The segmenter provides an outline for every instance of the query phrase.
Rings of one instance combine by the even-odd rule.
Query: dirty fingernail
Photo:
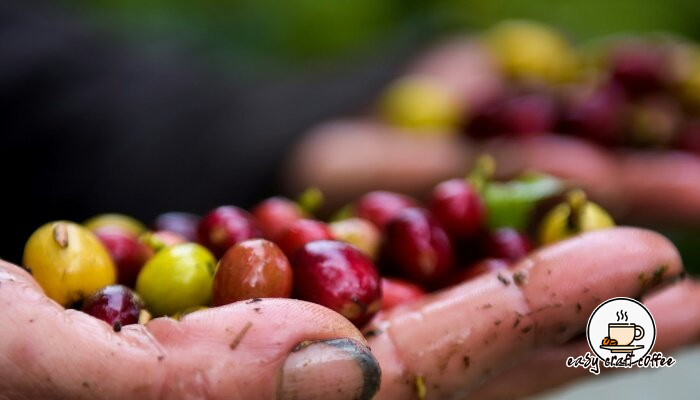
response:
[[[354,340],[346,338],[318,341],[303,342],[296,346],[285,362],[283,367],[279,390],[279,398],[284,400],[295,399],[371,399],[379,389],[381,374],[379,364],[368,347]]]

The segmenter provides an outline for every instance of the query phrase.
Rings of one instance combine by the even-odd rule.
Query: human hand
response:
[[[382,382],[376,398],[415,398],[416,378],[422,377],[428,398],[462,398],[478,390],[486,391],[500,374],[515,374],[526,382],[529,363],[545,357],[548,369],[557,372],[557,357],[582,350],[579,341],[570,342],[582,331],[590,313],[602,300],[617,296],[638,297],[652,289],[639,280],[640,274],[650,275],[661,266],[667,266],[662,281],[673,281],[683,273],[680,258],[672,244],[658,234],[634,228],[616,228],[586,234],[540,249],[519,263],[512,272],[528,276],[519,284],[506,284],[491,273],[378,316],[366,329],[367,340],[346,319],[323,307],[295,300],[266,299],[256,302],[240,302],[190,314],[179,321],[158,317],[145,325],[130,325],[115,333],[109,325],[78,311],[66,310],[47,298],[25,270],[0,262],[0,389],[4,398],[240,398],[371,398]],[[682,314],[663,312],[700,295],[697,284],[685,283],[670,287],[648,301],[657,319],[659,345],[665,350],[694,341],[700,331],[700,313],[690,309]],[[513,395],[541,391],[574,377],[561,361],[558,379],[509,385],[506,392]],[[520,362],[523,368],[507,370]]]
[[[452,135],[421,136],[406,132],[370,117],[358,119],[347,119],[327,122],[312,130],[299,144],[290,157],[283,182],[288,183],[288,192],[298,192],[305,187],[314,186],[320,188],[329,200],[329,206],[338,207],[354,200],[363,193],[377,189],[392,190],[417,195],[426,193],[441,180],[465,175],[479,154],[490,153],[496,160],[496,178],[508,178],[527,170],[536,170],[558,176],[584,188],[591,198],[600,203],[619,220],[627,222],[685,226],[699,226],[700,215],[700,157],[677,151],[627,151],[603,148],[572,136],[548,135],[525,138],[500,138],[479,142]],[[430,75],[451,89],[463,108],[479,107],[498,95],[504,84],[488,55],[472,39],[456,39],[431,49],[406,70],[408,74],[417,73]]]

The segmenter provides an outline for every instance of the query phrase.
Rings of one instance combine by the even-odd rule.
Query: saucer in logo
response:
[[[656,326],[651,314],[644,305],[634,299],[623,297],[618,297],[605,301],[594,310],[589,319],[586,332],[589,345],[591,349],[599,358],[604,360],[612,355],[630,355],[632,364],[645,356],[652,350],[656,337]]]

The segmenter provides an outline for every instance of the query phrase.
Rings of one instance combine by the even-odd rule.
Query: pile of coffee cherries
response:
[[[381,95],[380,113],[389,124],[417,132],[463,133],[472,138],[485,139],[499,136],[516,137],[530,137],[554,132],[584,138],[606,147],[627,147],[661,149],[679,149],[700,155],[700,46],[670,35],[622,36],[607,37],[576,47],[555,28],[531,21],[506,21],[495,26],[475,39],[494,61],[494,72],[505,83],[490,100],[466,110],[446,83],[427,74],[402,76]]]
[[[185,213],[168,212],[157,217],[149,230],[139,222],[125,215],[107,214],[90,219],[81,225],[65,221],[50,222],[36,230],[26,244],[23,264],[50,297],[64,306],[77,308],[112,325],[116,331],[124,325],[147,321],[152,315],[177,317],[202,308],[267,297],[291,297],[321,304],[345,316],[359,328],[366,324],[376,313],[419,298],[427,291],[437,290],[471,279],[488,271],[507,269],[533,249],[532,243],[548,244],[584,231],[613,226],[612,218],[577,189],[564,194],[565,184],[551,177],[531,173],[509,182],[493,182],[488,179],[493,169],[492,159],[482,158],[469,176],[438,183],[424,203],[402,194],[381,191],[369,192],[339,211],[330,223],[312,217],[323,198],[318,190],[307,190],[297,202],[278,196],[263,200],[249,212],[234,206],[219,206],[201,217]],[[562,202],[547,209],[543,218],[533,218],[547,199]]]

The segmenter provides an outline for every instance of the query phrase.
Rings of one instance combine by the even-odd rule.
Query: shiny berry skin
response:
[[[619,86],[611,84],[597,89],[590,93],[586,93],[569,102],[564,110],[560,127],[562,131],[586,138],[604,146],[611,146],[619,144],[622,140],[622,131],[624,122],[625,102],[625,94]]]
[[[433,215],[452,238],[456,240],[464,240],[472,237],[481,230],[486,219],[486,207],[480,195],[469,182],[463,179],[452,179],[439,184],[434,188],[430,198],[430,209]]]
[[[661,47],[646,43],[630,43],[619,44],[613,49],[609,60],[612,79],[623,87],[628,94],[635,95],[642,95],[661,90],[667,85],[670,74],[669,56]]]
[[[97,237],[89,229],[74,223],[66,221],[55,221],[44,225],[35,231],[28,240],[25,246],[22,265],[31,272],[32,276],[42,288],[48,297],[65,307],[70,306],[76,302],[80,301],[105,286],[116,283],[116,269],[110,255]]]
[[[110,255],[117,269],[117,279],[118,283],[128,286],[133,287],[136,281],[138,274],[145,263],[153,254],[151,249],[135,237],[127,233],[120,229],[108,228],[100,228],[95,231],[96,235]]]
[[[372,261],[353,246],[343,242],[324,240],[307,243],[295,253],[292,262],[294,274],[294,296],[299,299],[317,303],[333,310],[344,316],[359,328],[365,325],[380,308],[382,295],[380,278]]]
[[[457,274],[456,283],[460,283],[468,281],[482,275],[493,272],[508,270],[511,265],[508,260],[493,258],[486,258],[471,265]]]
[[[301,219],[291,223],[287,228],[280,238],[277,243],[279,246],[288,257],[291,257],[297,249],[301,248],[306,243],[317,240],[333,239],[333,234],[328,225],[320,221],[309,219]]]
[[[401,194],[384,191],[374,191],[366,194],[359,199],[356,204],[356,213],[358,217],[368,220],[381,230],[383,230],[387,223],[400,211],[406,208],[417,206],[417,202],[411,198]]]
[[[119,331],[122,326],[138,323],[140,313],[144,306],[143,302],[137,294],[127,287],[122,285],[111,285],[103,288],[88,298],[83,304],[82,311],[94,317],[104,321],[113,327],[115,331]]]
[[[197,240],[197,228],[200,218],[198,215],[182,212],[168,212],[157,216],[153,223],[153,229],[156,231],[167,231],[175,233],[183,237],[188,241],[193,242]]]
[[[222,257],[230,247],[241,241],[249,239],[262,237],[262,233],[253,217],[247,212],[235,206],[221,206],[211,211],[200,220],[197,230],[198,242],[206,247],[218,258]]]
[[[529,240],[525,235],[512,228],[503,228],[490,232],[485,239],[484,243],[484,247],[487,257],[507,260],[512,261],[517,261],[526,256],[532,248]]]
[[[265,200],[260,203],[252,210],[252,214],[262,231],[265,238],[273,241],[277,241],[285,231],[290,224],[304,217],[304,213],[297,203],[284,197],[273,197]]]
[[[229,249],[219,262],[214,276],[213,287],[213,305],[218,306],[252,298],[275,297],[290,297],[292,289],[292,270],[287,258],[279,247],[273,243],[264,239],[252,239],[238,243]]]
[[[136,284],[136,290],[154,316],[172,315],[192,307],[209,305],[212,295],[212,282],[216,264],[216,260],[209,250],[200,245],[193,243],[185,243],[165,248],[156,253],[144,266],[139,274]]]
[[[412,281],[421,285],[430,286],[439,282],[450,275],[454,267],[453,247],[447,234],[434,217],[426,210],[419,208],[406,208],[398,213],[387,225],[384,251],[386,257],[401,273]]]
[[[398,305],[414,301],[424,296],[425,292],[420,286],[395,278],[381,278],[382,294],[382,310],[388,310]]]

